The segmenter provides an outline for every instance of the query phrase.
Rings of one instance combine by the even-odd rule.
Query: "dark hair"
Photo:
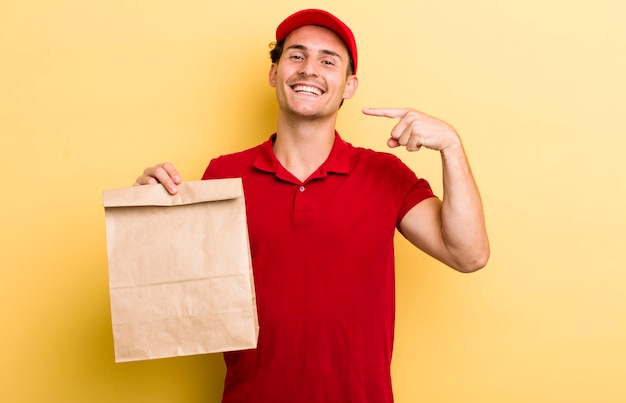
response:
[[[284,44],[284,40],[283,40],[279,42],[274,42],[270,44],[270,58],[272,63],[278,63],[279,60],[283,52]]]
[[[284,48],[285,39],[278,42],[274,42],[270,44],[270,56],[272,63],[278,63],[283,52]],[[354,63],[353,58],[350,52],[348,50],[349,60],[349,66],[347,70],[347,75],[351,75],[354,70]]]

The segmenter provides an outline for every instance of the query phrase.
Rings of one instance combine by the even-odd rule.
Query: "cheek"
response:
[[[289,81],[289,76],[290,78],[289,72],[285,68],[279,69],[278,68],[274,70],[273,74],[270,75],[270,83],[271,83],[273,87],[282,86],[280,85],[284,84]]]
[[[333,82],[333,86],[336,88],[338,93],[343,95],[343,94],[346,90],[347,89],[345,80],[338,79],[337,80]]]

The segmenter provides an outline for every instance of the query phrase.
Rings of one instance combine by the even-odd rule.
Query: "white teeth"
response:
[[[318,88],[309,86],[301,85],[297,85],[293,87],[294,92],[299,92],[308,93],[314,95],[322,95],[322,91]]]

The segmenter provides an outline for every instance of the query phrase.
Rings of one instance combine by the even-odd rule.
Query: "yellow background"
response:
[[[267,83],[268,47],[276,25],[290,12],[312,6],[330,9],[352,26],[360,46],[359,91],[341,110],[339,128],[346,140],[382,151],[393,121],[361,115],[364,106],[411,106],[447,120],[460,131],[484,198],[493,253],[486,269],[467,276],[442,267],[398,238],[398,303],[393,378],[397,402],[510,402],[626,402],[626,273],[623,262],[626,195],[624,172],[626,88],[626,3],[619,0],[437,1],[305,1],[3,0],[0,4],[0,169],[1,176],[0,243],[0,402],[218,402],[224,370],[220,354],[114,364],[109,305],[102,190],[131,185],[144,167],[167,160],[175,163],[186,179],[198,179],[211,157],[249,147],[267,138],[274,128],[274,97]],[[439,155],[426,149],[414,154],[393,150],[442,194]]]

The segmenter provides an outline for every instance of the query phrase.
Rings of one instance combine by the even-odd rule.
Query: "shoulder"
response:
[[[432,190],[427,180],[419,176],[399,157],[389,152],[377,151],[360,147],[355,147],[348,143],[351,155],[351,172],[356,172],[358,177],[381,181],[387,186],[399,189],[403,191],[407,189],[418,188],[428,192],[432,195]]]
[[[263,144],[261,144],[251,148],[237,152],[219,156],[211,160],[203,175],[203,179],[225,177],[242,176],[247,170],[251,169],[254,162],[260,151]]]
[[[367,148],[355,146],[349,143],[347,143],[350,155],[351,166],[354,168],[364,169],[374,169],[380,172],[394,172],[400,169],[410,170],[399,157],[389,152],[378,151]]]
[[[257,145],[248,149],[228,154],[218,156],[211,161],[210,164],[221,165],[237,164],[238,162],[253,161],[258,154],[262,144]]]

